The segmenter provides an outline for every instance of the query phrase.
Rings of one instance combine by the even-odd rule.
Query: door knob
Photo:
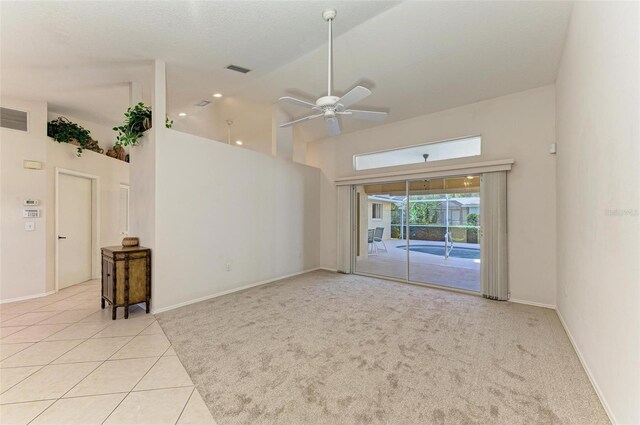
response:
[[[59,241],[61,239],[66,239],[66,237],[62,236],[58,236]]]

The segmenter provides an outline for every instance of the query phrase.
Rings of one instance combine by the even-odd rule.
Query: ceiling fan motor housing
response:
[[[332,109],[333,109],[337,106],[337,102],[338,102],[340,98],[336,96],[324,96],[320,98],[319,98],[316,102],[317,107],[323,110]]]

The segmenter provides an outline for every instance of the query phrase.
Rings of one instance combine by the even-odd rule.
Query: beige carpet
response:
[[[318,271],[195,304],[157,315],[158,320],[219,425],[238,424],[604,424],[609,422],[554,311],[530,306],[490,301],[478,297],[358,276]]]

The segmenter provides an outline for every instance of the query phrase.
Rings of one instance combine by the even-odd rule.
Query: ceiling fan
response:
[[[332,22],[335,18],[337,13],[335,9],[326,9],[322,15],[329,25],[328,52],[328,91],[327,96],[323,96],[316,100],[315,104],[290,97],[281,97],[279,101],[288,103],[310,109],[317,113],[280,125],[281,128],[288,127],[320,117],[324,117],[328,133],[331,136],[339,135],[341,131],[337,116],[350,117],[361,120],[376,121],[384,120],[388,116],[386,112],[369,111],[349,109],[350,106],[357,103],[372,94],[370,90],[361,86],[357,86],[341,97],[331,95],[333,71],[332,62]]]

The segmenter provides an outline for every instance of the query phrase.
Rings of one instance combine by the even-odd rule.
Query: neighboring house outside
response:
[[[373,196],[368,196],[368,229],[374,229],[377,227],[384,227],[383,240],[391,239],[391,208],[393,203],[388,199],[380,198]]]
[[[478,197],[464,197],[462,198],[450,198],[448,202],[449,220],[449,225],[467,225],[467,216],[472,213],[479,216],[480,212],[480,201]],[[446,200],[439,203],[438,211],[438,219],[435,224],[445,225],[446,209],[447,211]]]

